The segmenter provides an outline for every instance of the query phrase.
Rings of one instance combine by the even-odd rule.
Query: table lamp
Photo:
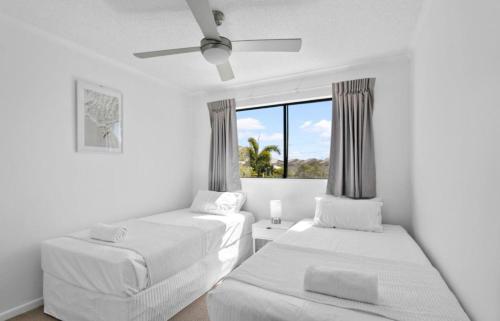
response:
[[[282,208],[281,200],[271,200],[270,203],[270,209],[271,223],[274,224],[281,224]]]

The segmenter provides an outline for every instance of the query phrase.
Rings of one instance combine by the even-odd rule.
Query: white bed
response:
[[[45,312],[62,320],[117,320],[165,320],[172,316],[207,291],[219,280],[251,254],[251,225],[254,221],[253,215],[247,212],[242,212],[225,216],[193,213],[188,208],[142,218],[140,222],[168,226],[175,230],[192,232],[198,237],[199,243],[189,245],[184,243],[176,247],[176,239],[179,235],[166,236],[164,243],[170,245],[165,250],[170,252],[171,257],[186,256],[184,252],[186,247],[202,247],[199,252],[204,254],[194,262],[186,261],[187,266],[177,266],[174,261],[168,278],[154,282],[150,277],[145,259],[140,254],[128,249],[94,243],[78,238],[79,233],[47,241],[42,244],[42,267],[44,275],[44,296]]]
[[[297,281],[287,277],[298,265],[310,264],[314,262],[302,262],[309,259],[309,254],[314,259],[314,253],[319,253],[317,257],[332,255],[359,258],[367,261],[376,260],[401,263],[401,267],[421,267],[431,270],[432,266],[422,251],[402,227],[393,225],[384,225],[384,233],[378,233],[314,227],[311,220],[302,220],[283,235],[244,263],[227,277],[218,287],[209,292],[207,302],[211,321],[248,321],[271,320],[275,321],[296,320],[304,321],[315,320],[335,320],[362,321],[390,320],[382,315],[358,309],[355,302],[347,300],[339,300],[341,304],[332,304],[327,300],[335,298],[294,289],[290,283]],[[443,311],[450,311],[450,320],[469,320],[450,291],[438,281],[439,289],[445,293],[439,300],[447,300]],[[283,256],[283,263],[273,259],[289,249],[292,254],[288,260]],[[262,266],[262,257],[267,257],[266,266]],[[427,320],[425,318],[416,317],[412,320]],[[295,278],[301,278],[301,274],[295,274]]]

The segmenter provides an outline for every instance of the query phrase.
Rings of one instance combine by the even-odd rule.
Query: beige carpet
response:
[[[168,321],[209,321],[207,309],[204,295],[173,317]],[[7,321],[53,321],[58,320],[43,313],[43,307],[41,307],[16,317]]]

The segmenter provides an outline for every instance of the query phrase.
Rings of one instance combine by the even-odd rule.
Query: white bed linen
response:
[[[209,292],[207,302],[211,321],[230,321],[234,320],[247,321],[271,320],[276,321],[297,320],[302,321],[323,320],[368,321],[390,320],[383,317],[360,311],[355,311],[315,302],[271,291],[235,280],[227,279],[220,286]],[[375,258],[398,260],[405,262],[430,266],[430,263],[418,246],[402,227],[390,225],[384,225],[384,233],[377,233],[332,229],[326,229],[312,226],[312,220],[302,220],[275,241],[281,244],[358,255]]]
[[[209,292],[207,298],[209,316],[211,321],[287,321],[293,320],[296,321],[389,321],[389,319],[369,314],[336,307],[305,300],[298,298],[277,293],[254,286],[229,279],[223,281],[222,285]]]
[[[278,243],[271,243],[233,272],[227,277],[244,283],[251,284],[270,291],[332,306],[370,313],[386,317],[393,320],[404,321],[469,321],[464,312],[436,269],[431,266],[377,258],[292,246]],[[304,290],[304,274],[310,264],[328,266],[350,271],[357,271],[378,274],[378,303],[374,304],[356,301]]]
[[[166,321],[207,291],[219,280],[250,255],[252,248],[252,239],[250,233],[233,244],[207,257],[173,276],[130,297],[123,297],[91,291],[68,283],[44,272],[44,312],[61,320],[82,321]]]
[[[376,258],[396,260],[417,264],[430,265],[429,261],[415,241],[411,238],[403,227],[396,225],[383,224],[383,233],[382,233],[326,228],[313,226],[313,219],[304,219],[296,224],[289,230],[277,239],[276,242],[300,247],[312,248],[340,253],[345,253]]]
[[[42,270],[68,283],[93,291],[106,294],[111,294],[124,297],[133,295],[146,288],[149,282],[147,269],[143,258],[138,254],[130,250],[100,245],[66,237],[45,241],[42,245]],[[245,212],[224,216],[193,213],[186,209],[174,211],[151,216],[140,219],[150,222],[183,226],[191,226],[199,228],[205,232],[206,253],[213,253],[232,244],[245,235],[251,233],[251,225],[254,221],[252,214]]]
[[[108,242],[92,238],[90,229],[69,235],[68,237],[79,239],[88,243],[92,243],[107,247],[113,247],[132,251],[138,253],[144,260],[147,266],[149,282],[148,286],[161,282],[179,271],[188,267],[207,255],[206,235],[205,231],[196,227],[192,227],[173,225],[166,223],[151,222],[139,219],[134,219],[118,223],[129,231],[126,239],[120,242]],[[211,223],[217,229],[220,224]]]

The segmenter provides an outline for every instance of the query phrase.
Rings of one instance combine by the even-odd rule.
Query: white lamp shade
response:
[[[281,218],[282,214],[282,207],[281,200],[271,200],[270,203],[270,214],[271,218]]]

